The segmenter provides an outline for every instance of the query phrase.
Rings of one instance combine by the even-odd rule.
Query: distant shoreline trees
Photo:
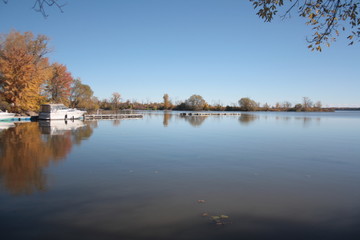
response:
[[[78,108],[90,110],[95,110],[99,108],[98,104],[98,100],[97,98],[93,96],[93,91],[89,85],[85,84],[84,85],[80,79],[75,79],[71,88],[70,101],[70,107],[74,108]]]
[[[192,110],[194,111],[205,110],[208,105],[206,101],[202,98],[202,96],[194,94],[190,97],[185,102],[186,109]]]
[[[163,105],[164,110],[168,110],[172,108],[173,107],[171,102],[169,98],[169,95],[168,94],[164,94],[163,99],[164,100]]]
[[[259,107],[259,105],[253,100],[249,98],[242,98],[237,102],[239,102],[240,108],[243,111],[256,111]]]
[[[117,92],[114,92],[112,95],[111,102],[111,106],[113,110],[116,109],[120,108],[119,107],[120,102],[121,98],[121,94]]]
[[[111,104],[112,100],[104,99],[99,102],[99,107],[104,110],[164,110],[187,111],[243,111],[247,112],[254,111],[272,111],[295,112],[321,112],[332,111],[335,109],[329,108],[322,108],[322,104],[318,100],[314,105],[310,98],[306,97],[303,98],[302,103],[295,104],[294,107],[290,102],[286,101],[281,103],[279,102],[272,106],[266,103],[261,106],[261,104],[247,97],[246,98],[242,98],[238,101],[239,105],[237,106],[224,106],[219,103],[212,105],[208,104],[203,98],[202,96],[194,94],[184,101],[177,102],[176,104],[172,104],[168,94],[163,95],[164,102],[153,102],[141,103],[135,100],[132,101],[128,100],[119,103],[117,108],[113,108]],[[171,105],[167,105],[170,101]]]

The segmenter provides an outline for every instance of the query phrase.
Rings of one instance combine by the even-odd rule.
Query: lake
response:
[[[0,122],[0,227],[2,239],[195,239],[360,239],[360,112],[318,113],[245,113],[240,116],[215,116],[181,117],[179,113],[147,112],[142,119],[85,121],[63,121],[16,123]]]

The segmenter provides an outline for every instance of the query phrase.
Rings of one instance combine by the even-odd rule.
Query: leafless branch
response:
[[[285,13],[285,14],[280,17],[283,19],[284,19],[288,16],[290,16],[290,12],[291,12],[293,8],[299,4],[299,0],[296,0]]]
[[[57,1],[59,0],[35,0],[35,2],[33,8],[36,11],[41,13],[44,17],[48,17],[47,13],[46,15],[46,9],[44,8],[48,7],[55,6],[59,9],[61,13],[63,13],[63,9],[62,8],[67,4],[61,4]]]
[[[41,13],[45,18],[49,16],[47,15],[46,11],[46,7],[50,7],[54,6],[58,8],[62,14],[63,12],[63,8],[66,4],[65,3],[63,4],[59,3],[59,0],[34,0],[34,2],[33,9],[36,11]],[[9,2],[9,0],[2,0],[4,4],[10,3]]]

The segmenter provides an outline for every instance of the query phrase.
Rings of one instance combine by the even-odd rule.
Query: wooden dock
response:
[[[84,114],[84,119],[117,119],[134,118],[143,118],[143,115],[141,114],[86,114],[85,116]]]
[[[180,113],[180,116],[228,116],[241,115],[241,113],[235,112],[186,112],[184,113]]]

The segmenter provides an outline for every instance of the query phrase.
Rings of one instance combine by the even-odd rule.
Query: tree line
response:
[[[46,35],[39,35],[35,36],[32,32],[21,33],[17,31],[12,31],[8,34],[4,34],[0,35],[0,108],[19,113],[30,111],[38,111],[40,105],[46,103],[62,103],[68,106],[90,109],[94,107],[94,101],[93,92],[90,86],[82,83],[80,79],[74,79],[72,75],[68,70],[66,65],[56,62],[51,63],[47,56],[51,50],[48,45],[49,39]]]
[[[247,97],[238,100],[238,104],[228,105],[225,106],[219,103],[211,105],[200,95],[195,94],[183,101],[178,101],[175,103],[171,100],[168,94],[164,94],[162,102],[153,102],[141,103],[135,100],[132,101],[128,100],[121,102],[121,93],[115,92],[110,99],[104,99],[97,102],[98,108],[106,110],[126,110],[130,109],[137,110],[173,110],[196,111],[288,111],[299,112],[322,111],[333,111],[333,108],[323,108],[321,101],[313,102],[309,97],[303,97],[302,102],[294,105],[288,101],[278,102],[273,105],[269,105],[268,103],[262,104],[254,100]]]

